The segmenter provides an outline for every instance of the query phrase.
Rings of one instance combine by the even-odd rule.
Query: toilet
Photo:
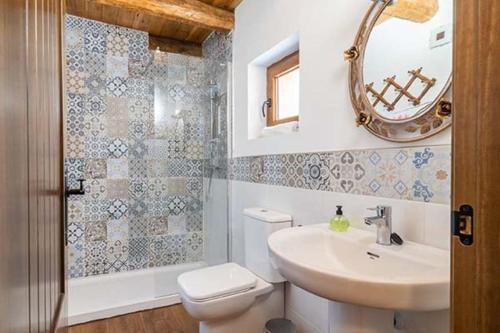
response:
[[[281,229],[291,227],[293,218],[289,215],[260,208],[246,208],[244,212],[245,268],[235,263],[229,263],[200,269],[181,274],[178,278],[179,293],[186,311],[194,318],[200,321],[200,333],[261,333],[267,321],[273,318],[279,318],[284,316],[284,279],[273,266],[268,252],[267,239],[272,233]]]

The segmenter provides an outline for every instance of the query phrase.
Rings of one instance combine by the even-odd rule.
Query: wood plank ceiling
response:
[[[150,48],[159,48],[164,51],[201,56],[201,44],[214,30],[223,31],[230,31],[234,24],[234,10],[243,0],[66,0],[66,13],[107,23],[148,32],[150,36]]]

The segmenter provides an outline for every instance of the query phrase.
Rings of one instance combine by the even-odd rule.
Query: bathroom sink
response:
[[[331,231],[326,223],[310,226],[289,228],[273,233],[267,241],[274,263],[282,275],[292,283],[319,296],[334,301],[369,307],[394,310],[427,311],[441,310],[449,308],[450,266],[449,251],[407,241],[401,246],[394,245],[388,246],[375,244],[375,233],[354,228],[350,228],[347,232],[341,233]]]

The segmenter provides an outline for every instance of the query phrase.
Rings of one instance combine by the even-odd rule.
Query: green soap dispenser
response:
[[[344,232],[348,229],[350,224],[348,219],[344,216],[342,210],[342,206],[337,206],[336,216],[330,220],[330,229],[337,232]]]

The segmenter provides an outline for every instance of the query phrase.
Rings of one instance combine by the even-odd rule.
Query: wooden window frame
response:
[[[271,104],[268,108],[267,113],[267,125],[268,127],[299,120],[299,116],[295,116],[281,119],[278,119],[279,112],[278,107],[279,103],[278,98],[278,93],[277,80],[282,76],[298,68],[300,62],[299,51],[297,51],[276,62],[267,68],[267,97]]]

